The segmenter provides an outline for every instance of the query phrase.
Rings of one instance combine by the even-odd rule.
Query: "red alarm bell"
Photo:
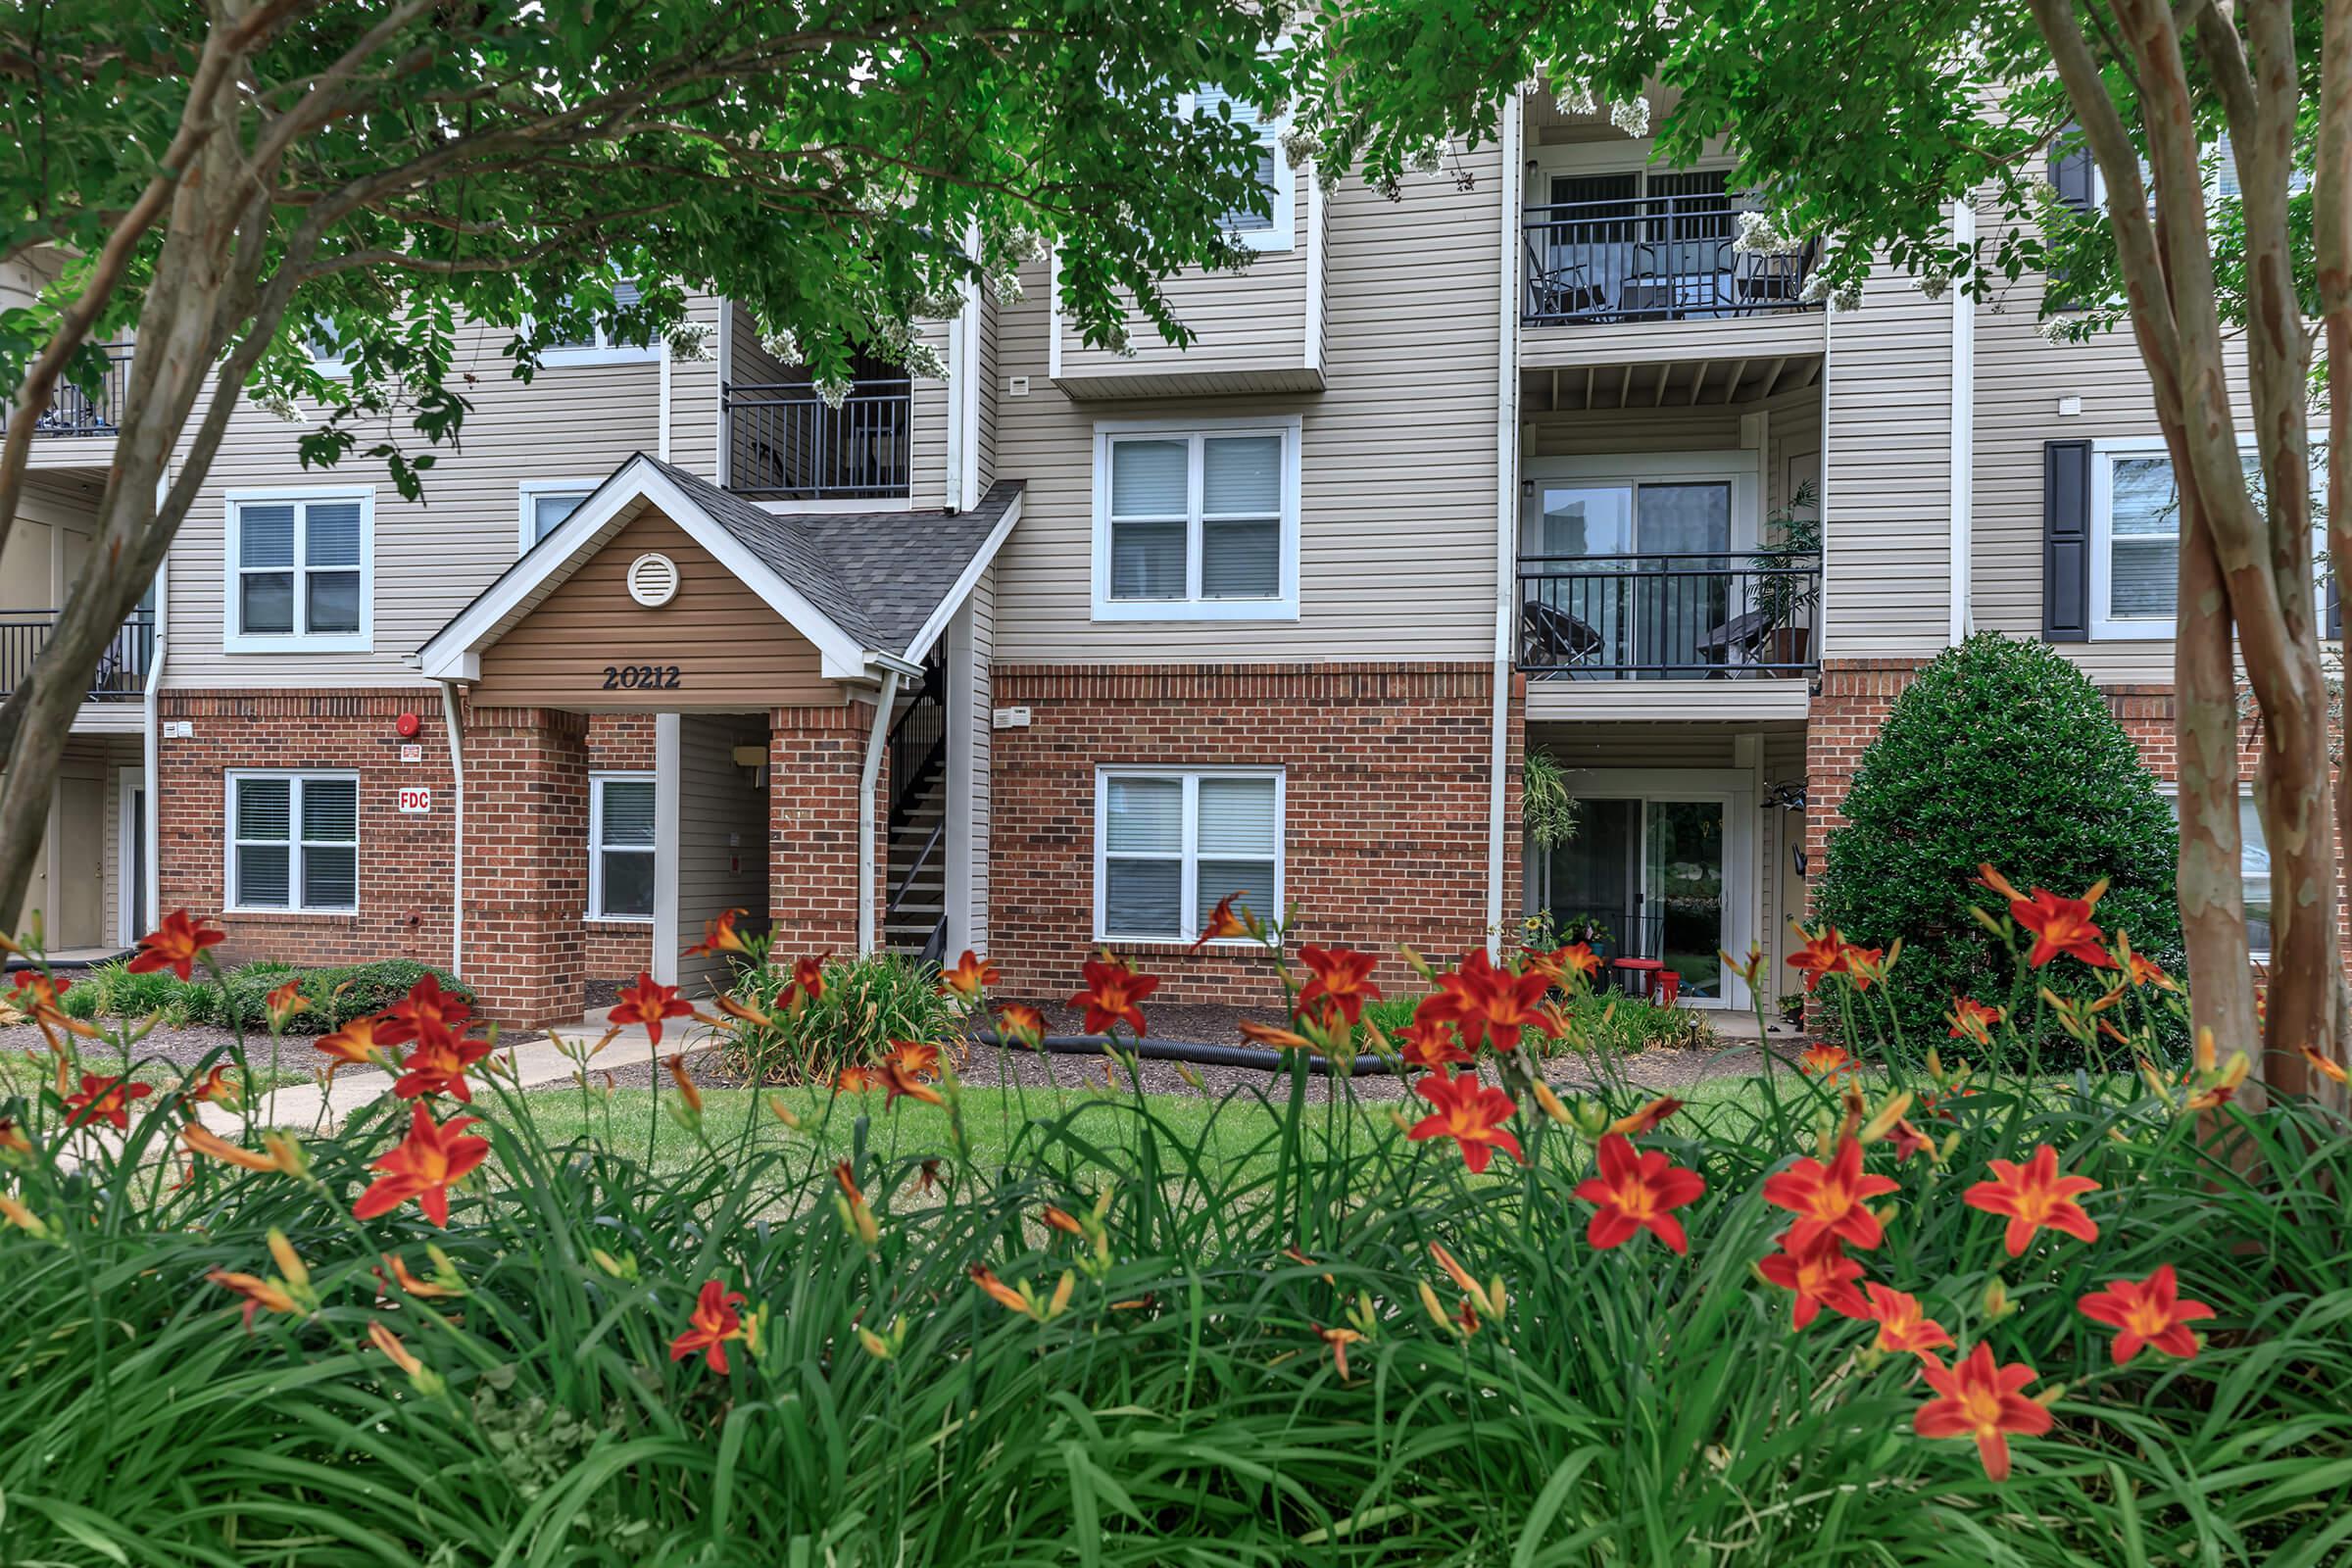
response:
[[[396,720],[396,730],[401,739],[413,739],[418,735],[421,725],[418,717],[414,711],[403,711]]]

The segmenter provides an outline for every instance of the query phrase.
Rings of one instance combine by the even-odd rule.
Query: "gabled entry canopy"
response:
[[[576,645],[572,651],[617,669],[671,669],[661,644],[674,632],[724,637],[727,627],[709,623],[713,615],[771,611],[813,658],[778,657],[824,681],[869,679],[889,668],[912,670],[935,644],[1020,515],[1021,485],[1001,481],[970,511],[919,510],[855,514],[780,514],[736,497],[680,467],[639,454],[628,460],[568,516],[426,643],[416,657],[428,679],[481,681],[484,656],[545,607],[562,621],[534,642]],[[721,571],[740,589],[694,601],[702,613],[687,609],[687,581]],[[575,600],[623,607],[635,618],[608,619],[581,613]],[[592,649],[582,645],[617,635],[636,645]],[[674,600],[684,614],[667,620],[653,618]],[[602,560],[619,542],[630,560]],[[679,707],[697,700],[681,690]]]

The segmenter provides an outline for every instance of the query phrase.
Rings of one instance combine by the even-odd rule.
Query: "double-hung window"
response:
[[[611,920],[651,920],[654,916],[657,840],[655,777],[648,773],[597,773],[591,777],[590,823],[589,918]]]
[[[2241,793],[2239,802],[2240,866],[2242,901],[2250,956],[2258,961],[2268,961],[2272,947],[2272,862],[2257,806],[2250,793]],[[2180,808],[2175,786],[2164,785],[2167,803],[2178,822]]]
[[[2093,639],[2169,639],[2176,635],[2180,509],[2172,461],[2159,438],[2132,438],[2097,444],[2091,466],[2089,599]],[[2248,449],[2240,460],[2257,506],[2264,505],[2264,481],[2258,456]],[[2316,440],[2311,449],[2314,495],[2324,494],[2326,452]],[[2325,551],[2325,539],[2315,527],[2314,552]]]
[[[1298,466],[1299,422],[1294,419],[1271,423],[1240,422],[1195,427],[1120,423],[1098,426],[1094,607],[1096,619],[1288,619],[1298,614]]]
[[[351,913],[358,908],[358,777],[354,773],[234,772],[228,776],[227,813],[230,829],[227,869],[229,906],[241,909]]]
[[[337,490],[230,493],[226,512],[227,598],[224,612],[224,648],[230,652],[367,652],[371,646],[373,489]]]
[[[609,318],[600,316],[589,321],[585,335],[557,339],[542,352],[542,363],[553,366],[618,363],[660,358],[660,347],[632,344],[615,337]],[[637,283],[623,278],[612,284],[613,305],[617,311],[635,307],[642,295]]]
[[[1099,939],[1191,941],[1226,896],[1269,922],[1282,917],[1283,775],[1279,770],[1241,768],[1184,770],[1105,768],[1098,775],[1096,935]]]
[[[523,482],[520,488],[520,549],[526,552],[562,524],[597,487],[593,481],[533,480]]]
[[[1189,110],[1210,121],[1223,117],[1252,132],[1258,142],[1257,182],[1266,193],[1270,211],[1266,216],[1239,208],[1225,215],[1225,226],[1234,239],[1260,252],[1290,251],[1296,246],[1296,175],[1278,143],[1283,124],[1279,119],[1264,116],[1255,106],[1233,96],[1214,84],[1202,84],[1190,97]]]

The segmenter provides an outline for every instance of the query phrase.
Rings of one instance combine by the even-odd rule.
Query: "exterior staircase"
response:
[[[947,694],[944,667],[928,664],[922,683],[894,723],[890,738],[890,783],[892,800],[887,818],[887,899],[882,937],[888,951],[935,962],[944,962],[946,934]]]

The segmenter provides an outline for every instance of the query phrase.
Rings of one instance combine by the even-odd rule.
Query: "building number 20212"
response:
[[[680,665],[605,665],[603,689],[676,689],[682,685]]]

